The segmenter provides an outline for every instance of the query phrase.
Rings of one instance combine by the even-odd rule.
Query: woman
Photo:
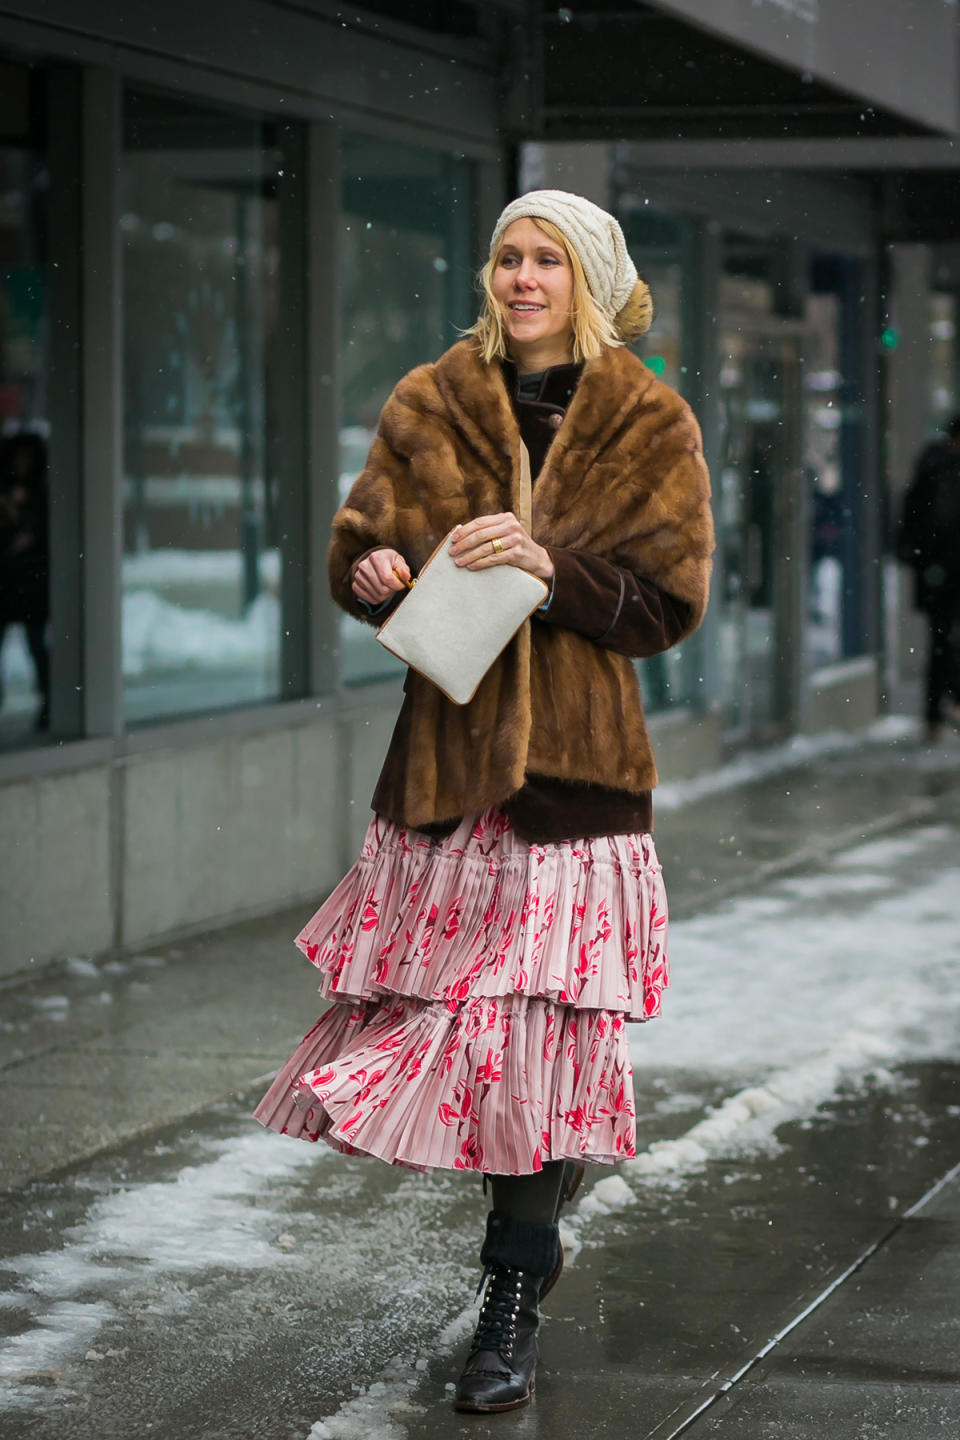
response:
[[[650,832],[656,775],[632,659],[661,652],[695,630],[705,612],[712,542],[709,484],[690,409],[623,345],[648,328],[653,309],[614,218],[576,194],[540,190],[507,205],[492,236],[481,317],[468,338],[402,380],[384,408],[368,462],[334,521],[329,563],[333,596],[349,613],[378,623],[448,530],[457,563],[474,569],[517,564],[547,581],[549,598],[494,664],[471,703],[459,708],[419,674],[407,672],[403,705],[373,800],[374,814],[360,860],[298,938],[334,1004],[311,1031],[261,1103],[256,1117],[276,1130],[403,1165],[476,1170],[491,1178],[493,1204],[481,1253],[487,1290],[454,1405],[463,1411],[507,1410],[530,1400],[537,1352],[538,1306],[563,1266],[556,1220],[585,1160],[609,1164],[635,1153],[634,1089],[624,1022],[656,1016],[667,979],[665,898]],[[521,436],[529,448],[534,479],[532,536],[516,519]]]

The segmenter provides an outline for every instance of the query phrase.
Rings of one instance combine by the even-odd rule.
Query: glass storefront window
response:
[[[654,321],[650,330],[637,347],[647,365],[658,378],[682,393],[685,374],[683,359],[683,269],[679,259],[666,254],[657,257],[648,249],[633,256],[638,269],[650,287],[654,302]],[[699,641],[692,641],[639,663],[645,705],[651,713],[676,705],[687,704],[696,697],[699,685],[696,651]]]
[[[784,538],[784,488],[794,470],[794,423],[800,361],[798,335],[754,322],[749,314],[728,309],[721,329],[720,412],[720,456],[717,505],[721,584],[716,595],[721,663],[718,668],[719,696],[729,726],[761,733],[781,720],[780,687],[782,616],[779,612],[782,567],[787,563]]]
[[[632,259],[650,288],[654,304],[654,320],[650,330],[636,346],[637,352],[656,376],[683,395],[688,375],[685,328],[688,322],[687,291],[692,281],[688,222],[684,218],[666,215],[645,207],[633,210],[625,203],[620,217]],[[638,663],[646,709],[651,713],[698,700],[702,689],[698,651],[701,641],[696,637],[664,654]]]
[[[126,717],[131,723],[272,699],[281,691],[280,535],[275,449],[277,398],[270,378],[277,347],[280,268],[277,181],[283,167],[273,128],[257,116],[207,108],[149,93],[128,92],[125,100],[121,203],[124,339],[124,449],[123,666]]]
[[[400,377],[415,365],[433,360],[457,339],[457,330],[473,322],[477,302],[473,287],[472,165],[463,158],[359,136],[346,136],[342,146],[342,226],[341,239],[342,365],[340,499],[344,499],[365,461],[382,406]],[[364,682],[400,673],[404,666],[376,643],[372,628],[343,615],[341,619],[341,675],[346,684]]]
[[[838,304],[836,295],[826,293],[807,296],[806,317],[808,325],[805,385],[803,474],[809,484],[811,529],[809,586],[807,616],[807,659],[809,668],[815,669],[842,659],[844,586],[843,537],[850,518],[844,503],[841,434],[843,420],[842,377],[840,369]]]
[[[808,487],[809,539],[809,573],[807,593],[806,667],[810,672],[860,654],[863,646],[861,558],[863,486],[863,358],[859,339],[861,328],[862,265],[848,256],[815,255],[811,273],[811,290],[805,300],[805,377],[802,411],[802,475]]]
[[[719,428],[716,472],[717,572],[713,601],[719,655],[716,698],[730,732],[772,737],[789,718],[791,674],[789,601],[800,450],[803,359],[803,322],[776,313],[774,286],[765,273],[771,242],[730,231],[724,242],[724,269],[719,288]]]
[[[641,210],[627,210],[621,217],[627,244],[639,274],[645,279],[650,288],[654,303],[654,319],[650,330],[637,345],[637,351],[654,373],[672,387],[683,393],[686,374],[684,355],[684,292],[691,279],[687,228],[682,220],[660,214],[645,207]]]
[[[50,717],[50,497],[48,454],[51,430],[49,395],[50,283],[47,243],[47,174],[38,117],[43,113],[43,72],[0,60],[0,388],[0,748],[16,748],[47,735]]]

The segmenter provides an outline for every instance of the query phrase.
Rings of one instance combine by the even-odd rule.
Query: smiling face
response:
[[[570,261],[562,245],[543,232],[530,217],[513,221],[505,231],[491,279],[492,294],[500,308],[511,353],[522,369],[531,371],[572,360],[573,327],[571,317],[574,283]]]

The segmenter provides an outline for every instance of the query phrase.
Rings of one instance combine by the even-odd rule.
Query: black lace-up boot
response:
[[[454,1400],[455,1410],[484,1413],[504,1411],[528,1404],[532,1395],[535,1369],[538,1356],[537,1334],[539,1326],[538,1300],[541,1284],[556,1269],[558,1237],[556,1225],[519,1219],[495,1210],[488,1215],[487,1234],[480,1256],[486,1268],[480,1285],[486,1284],[478,1324]]]

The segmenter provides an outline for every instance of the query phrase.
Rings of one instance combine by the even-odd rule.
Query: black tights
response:
[[[538,1173],[523,1175],[490,1175],[494,1208],[514,1218],[550,1224],[555,1223],[565,1185],[565,1161],[548,1161]]]

